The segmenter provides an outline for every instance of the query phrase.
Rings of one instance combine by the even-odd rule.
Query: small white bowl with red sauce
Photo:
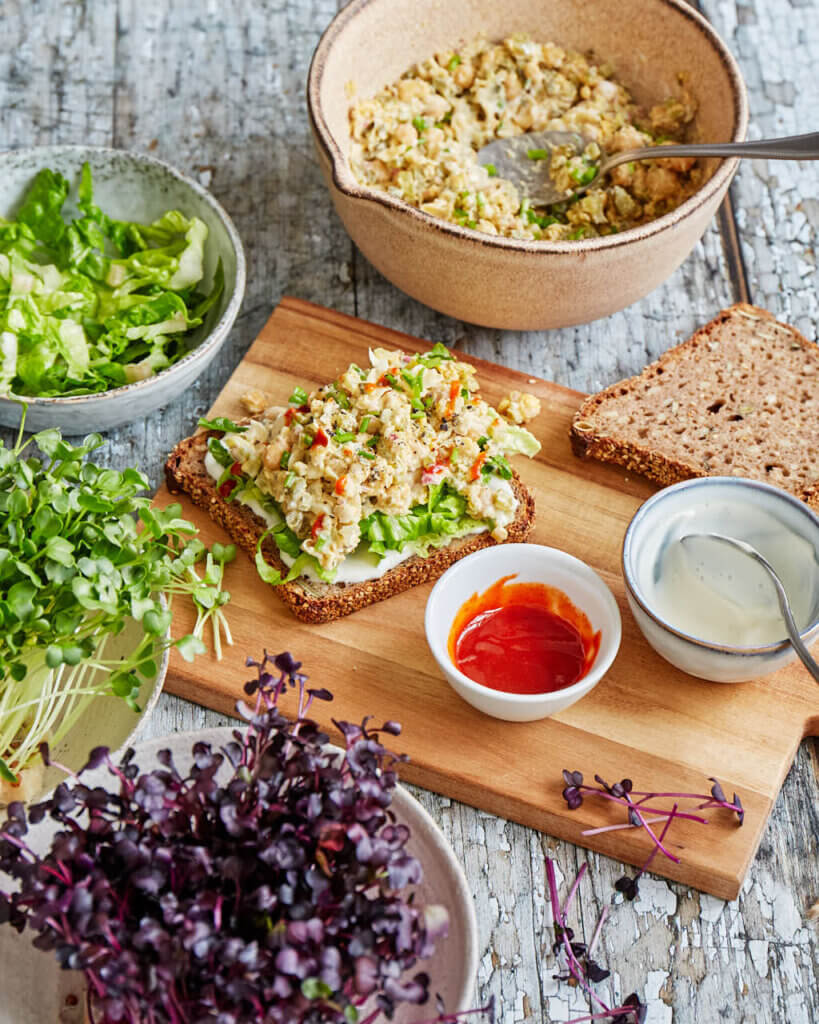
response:
[[[458,695],[482,712],[507,721],[532,721],[561,712],[591,691],[609,669],[619,649],[622,623],[614,596],[599,575],[584,562],[560,550],[536,544],[505,544],[478,551],[454,564],[436,583],[427,601],[425,619],[427,642],[442,672]]]

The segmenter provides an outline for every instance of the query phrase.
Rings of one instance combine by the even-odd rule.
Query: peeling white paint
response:
[[[765,978],[768,974],[768,959],[769,943],[765,940],[751,939],[748,943],[748,949],[755,969],[760,978]]]
[[[700,899],[700,911],[702,920],[711,923],[716,923],[721,916],[726,906],[726,901],[717,898],[707,894],[701,894]]]
[[[634,903],[635,910],[641,914],[648,914],[652,913],[664,916],[669,916],[676,913],[677,903],[677,896],[663,879],[652,876],[645,876],[640,879],[638,896]]]

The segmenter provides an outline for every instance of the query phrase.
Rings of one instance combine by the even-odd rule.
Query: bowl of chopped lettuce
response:
[[[19,423],[21,399],[28,406],[27,423],[33,430],[56,426],[70,435],[102,430],[139,419],[179,396],[206,368],[225,341],[239,310],[245,287],[245,261],[241,241],[227,213],[205,189],[159,159],[123,150],[76,145],[35,147],[0,153],[0,424],[11,426]]]

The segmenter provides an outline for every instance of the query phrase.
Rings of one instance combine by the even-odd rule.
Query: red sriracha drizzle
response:
[[[574,684],[590,670],[599,650],[601,634],[593,631],[589,620],[562,591],[544,584],[530,583],[507,584],[514,574],[500,579],[482,594],[474,594],[458,611],[450,631],[448,645],[450,657],[458,669],[475,682],[499,691],[521,694],[534,694],[557,691]]]

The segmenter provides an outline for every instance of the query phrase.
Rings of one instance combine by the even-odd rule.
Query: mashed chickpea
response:
[[[676,207],[700,186],[703,174],[692,158],[621,164],[604,183],[576,200],[540,211],[515,186],[478,164],[476,152],[491,140],[542,130],[575,131],[589,140],[583,155],[558,154],[552,159],[551,174],[560,189],[580,184],[598,161],[608,153],[681,140],[697,109],[681,75],[679,93],[644,112],[634,104],[626,88],[613,77],[611,70],[551,43],[537,43],[524,36],[513,36],[495,45],[479,39],[457,52],[442,52],[412,68],[373,98],[355,102],[350,111],[352,168],[360,182],[390,193],[433,216],[490,234],[523,239],[561,240],[610,234],[647,222]]]

